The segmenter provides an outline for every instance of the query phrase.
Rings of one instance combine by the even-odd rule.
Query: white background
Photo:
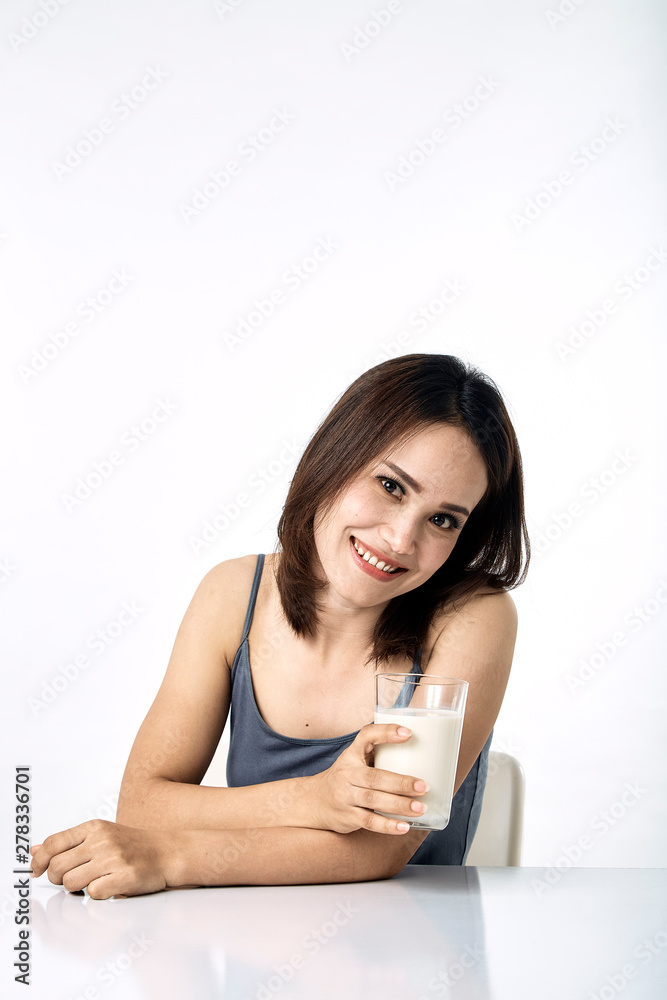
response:
[[[159,686],[179,622],[200,579],[213,564],[239,554],[273,550],[276,523],[297,455],[333,401],[359,373],[391,353],[450,352],[474,363],[496,380],[510,407],[524,455],[529,525],[535,550],[529,581],[515,593],[521,621],[514,665],[494,743],[521,758],[527,781],[523,864],[549,869],[566,852],[588,867],[667,865],[665,774],[665,627],[667,598],[664,517],[665,140],[665,10],[659,0],[592,0],[558,3],[404,0],[381,31],[372,17],[385,3],[247,0],[231,3],[72,0],[47,17],[37,3],[6,1],[0,13],[3,203],[0,219],[4,364],[0,376],[3,486],[0,531],[5,795],[17,764],[32,765],[34,840],[95,815],[110,819],[131,742]],[[123,459],[83,500],[67,499],[112,451]],[[284,298],[244,339],[232,340],[240,321],[279,290]],[[195,551],[193,541],[226,507],[228,524]],[[209,177],[232,160],[241,165],[224,189]],[[121,633],[96,653],[90,639],[98,629]],[[224,739],[207,780],[224,781]],[[136,610],[130,626],[114,627],[124,601]],[[243,151],[258,134],[266,140],[252,160]],[[414,314],[424,307],[429,321],[416,327]],[[304,262],[319,243],[323,260]],[[285,275],[297,264],[304,280]]]

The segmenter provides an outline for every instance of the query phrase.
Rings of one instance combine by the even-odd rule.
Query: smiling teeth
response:
[[[355,540],[353,544],[356,550],[361,557],[370,564],[388,574],[395,573],[398,568],[393,568],[388,564],[386,564],[382,561],[378,561],[377,557],[373,556],[370,552],[364,550],[362,546]]]

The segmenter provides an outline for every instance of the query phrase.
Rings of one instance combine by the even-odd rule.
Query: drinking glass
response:
[[[374,767],[384,770],[423,779],[431,789],[418,799],[428,806],[427,813],[401,816],[378,811],[381,815],[409,822],[414,829],[443,830],[449,822],[468,687],[468,682],[460,679],[426,674],[381,673],[376,676],[376,702],[374,720],[376,724],[389,723],[407,727],[412,731],[411,737],[400,744],[386,743],[374,747]]]

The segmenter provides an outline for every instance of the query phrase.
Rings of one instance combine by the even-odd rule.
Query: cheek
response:
[[[333,552],[341,543],[342,536],[346,535],[355,528],[364,528],[375,523],[379,515],[378,506],[375,498],[371,496],[364,489],[350,489],[328,515],[316,515],[314,522],[314,536],[316,546],[319,552],[325,554]]]
[[[440,568],[446,561],[454,548],[459,534],[453,535],[448,534],[443,539],[433,539],[429,544],[426,551],[426,559],[433,572]]]
[[[383,510],[380,498],[373,492],[363,489],[349,491],[341,508],[340,513],[347,526],[368,526],[380,518]]]

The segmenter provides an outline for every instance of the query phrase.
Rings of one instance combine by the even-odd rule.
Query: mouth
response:
[[[375,579],[387,582],[406,572],[407,568],[393,561],[388,560],[383,556],[358,540],[355,536],[350,536],[350,545],[353,557],[360,568]]]

